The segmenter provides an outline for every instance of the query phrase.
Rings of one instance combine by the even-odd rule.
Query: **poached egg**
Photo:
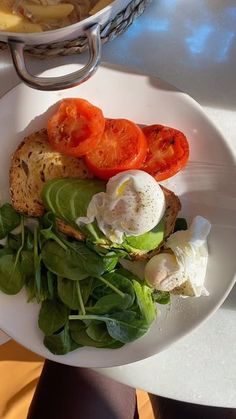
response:
[[[145,268],[145,278],[148,284],[154,288],[161,291],[167,291],[184,296],[194,296],[198,297],[202,295],[209,295],[204,285],[206,273],[208,257],[207,238],[211,228],[210,222],[206,219],[200,216],[196,216],[193,220],[190,228],[184,231],[179,231],[171,235],[166,242],[166,250],[150,259]]]
[[[115,243],[122,243],[124,239],[124,235],[131,236],[137,236],[145,233],[153,229],[159,222],[164,215],[165,207],[165,197],[161,188],[154,178],[146,172],[139,170],[129,170],[116,175],[109,180],[106,186],[106,191],[95,194],[89,203],[86,217],[79,217],[76,221],[78,225],[91,223],[96,219],[98,226],[108,239]]]

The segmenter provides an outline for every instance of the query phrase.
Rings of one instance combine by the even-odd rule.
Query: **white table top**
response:
[[[228,140],[230,147],[236,147],[236,6],[233,0],[200,0],[196,2],[187,0],[154,0],[148,9],[129,29],[125,34],[103,47],[103,60],[135,68],[165,80],[194,97],[203,107],[206,113],[224,134]],[[234,287],[224,304],[210,319],[193,332],[162,353],[146,360],[127,366],[98,370],[104,374],[119,381],[163,396],[196,403],[218,406],[236,407],[236,287]],[[0,96],[17,83],[18,79],[12,67],[8,53],[0,53]],[[78,62],[78,57],[52,59],[47,61],[29,60],[30,67],[36,72],[68,62]],[[0,333],[0,342],[5,337]]]

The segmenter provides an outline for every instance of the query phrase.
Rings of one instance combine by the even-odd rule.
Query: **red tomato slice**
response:
[[[143,132],[147,138],[149,150],[145,161],[142,167],[143,170],[154,176],[157,181],[160,181],[168,178],[174,175],[184,167],[188,160],[189,154],[189,145],[187,139],[184,134],[176,129],[160,125],[151,125],[143,128]]]
[[[105,129],[101,139],[96,148],[91,152],[85,156],[85,161],[90,170],[99,178],[106,180],[118,173],[122,171],[133,169],[139,169],[146,158],[147,150],[147,140],[141,129],[134,122],[124,119],[106,119]]]
[[[105,125],[105,119],[102,112],[99,108],[94,106],[84,99],[71,98],[62,100],[57,110],[51,118],[49,119],[47,127],[48,137],[50,143],[54,149],[64,154],[77,157],[82,156],[91,151],[98,143],[103,133]]]

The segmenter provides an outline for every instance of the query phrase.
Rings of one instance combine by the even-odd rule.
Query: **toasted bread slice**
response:
[[[13,207],[19,212],[31,216],[39,217],[43,215],[44,209],[41,197],[41,193],[44,183],[50,179],[71,177],[76,178],[91,178],[92,176],[82,159],[66,156],[54,151],[49,144],[46,130],[44,129],[32,134],[26,138],[24,140],[12,156],[10,172],[10,194]]]
[[[181,209],[181,203],[177,195],[173,194],[175,193],[166,188],[162,186],[161,186],[165,196],[165,200],[166,206],[164,217],[165,221],[165,231],[164,233],[166,238],[173,232],[176,220],[178,214]]]
[[[42,216],[45,210],[41,198],[41,193],[44,183],[50,179],[71,177],[84,179],[93,177],[84,163],[82,159],[66,156],[54,151],[49,144],[46,129],[40,131],[32,134],[25,139],[14,153],[12,157],[10,172],[10,192],[13,207],[19,212],[31,216],[38,217]],[[166,188],[162,187],[165,196],[166,208],[164,216],[165,220],[165,228],[164,237],[167,238],[173,231],[176,219],[181,207],[179,198],[171,191]],[[85,235],[62,220],[57,220],[57,224],[60,231],[81,241],[86,239]],[[143,252],[139,252],[132,255],[134,259],[140,259],[147,258],[158,252],[158,249],[147,253]]]
[[[173,192],[162,186],[163,191],[165,196],[166,207],[164,217],[165,221],[164,240],[173,232],[175,224],[176,219],[181,208],[181,204],[179,199]],[[67,223],[61,220],[57,220],[57,224],[58,228],[61,232],[74,238],[79,241],[83,241],[87,238],[83,233],[67,224]],[[138,260],[150,258],[158,252],[161,246],[158,248],[149,252],[145,252],[141,251],[136,253],[132,253],[131,255],[133,259]]]

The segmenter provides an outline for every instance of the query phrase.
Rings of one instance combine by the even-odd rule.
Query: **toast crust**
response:
[[[26,137],[13,154],[11,158],[10,177],[10,193],[12,204],[16,211],[29,216],[38,217],[42,216],[45,210],[41,198],[41,192],[45,182],[55,178],[64,178],[68,177],[84,179],[93,177],[82,159],[63,155],[53,150],[49,144],[46,129],[43,129]]]

